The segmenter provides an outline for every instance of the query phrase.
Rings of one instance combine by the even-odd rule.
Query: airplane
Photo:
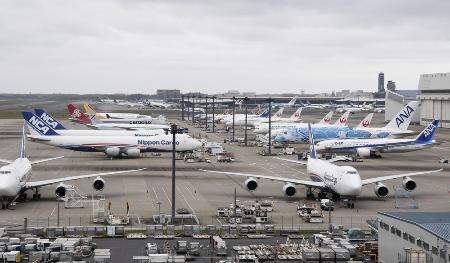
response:
[[[66,129],[63,124],[53,117],[43,109],[35,109],[35,114],[40,120],[44,122],[55,130],[61,135],[68,136],[136,136],[140,137],[145,136],[149,136],[165,134],[166,130],[162,129],[146,130],[139,130],[135,131],[129,130],[98,130],[88,129],[82,130]],[[28,121],[32,122],[36,121],[34,116]]]
[[[324,108],[329,107],[329,105],[325,104],[313,104],[309,102],[311,101],[307,101],[306,103],[301,102],[302,107],[308,109],[326,109]]]
[[[365,107],[365,102],[363,105],[359,107],[360,106],[353,106],[345,105],[336,109],[337,112],[341,113],[347,111],[353,114],[353,113],[360,112],[368,110],[369,109]]]
[[[94,115],[91,119],[91,124],[85,124],[89,127],[95,129],[116,129],[137,130],[142,130],[163,129],[170,129],[170,126],[165,124],[157,124],[143,120],[141,121],[128,121],[128,123],[105,123],[104,121],[100,120],[95,116]]]
[[[272,136],[276,135],[278,130],[283,130],[289,128],[293,128],[304,127],[308,125],[305,123],[301,123],[285,122],[281,121],[279,122],[275,122],[271,124],[272,131],[276,132],[271,134],[274,135]],[[269,131],[269,126],[267,122],[262,122],[264,123],[256,123],[255,126],[254,132],[258,134],[267,134]],[[326,115],[317,123],[313,124],[313,126],[324,126],[329,125],[332,115],[333,115],[333,111],[331,111]],[[300,115],[302,108],[299,108],[298,112],[299,112]],[[297,112],[296,112],[289,118],[293,118],[293,117]]]
[[[101,113],[96,111],[91,104],[87,103],[86,102],[83,106],[85,110],[88,115],[95,116],[100,119],[106,119],[104,120],[111,119],[152,119],[152,117],[147,115],[143,115],[135,113],[113,113],[109,112],[105,113]]]
[[[123,155],[130,157],[139,157],[142,152],[172,152],[173,134],[165,134],[141,137],[131,136],[69,136],[60,134],[45,122],[31,112],[21,112],[24,118],[31,134],[27,137],[31,141],[75,151],[90,152],[103,152],[110,157],[119,157]],[[186,134],[176,134],[176,140],[175,151],[182,152],[191,151],[201,147],[202,143]]]
[[[394,136],[396,137],[416,133],[407,129],[419,104],[419,101],[411,101],[401,110],[397,114],[386,126],[374,128],[370,127],[357,127],[353,128],[347,127],[313,127],[313,133],[317,140],[356,138],[364,139],[371,138],[385,138],[389,136]],[[274,137],[274,141],[282,143],[288,142],[297,143],[306,143],[308,139],[307,130],[304,126],[299,128],[291,128],[285,129]]]
[[[105,181],[101,176],[109,176],[145,170],[145,168],[141,169],[117,171],[64,177],[37,181],[30,181],[32,174],[32,166],[41,163],[61,158],[64,156],[32,161],[30,161],[26,155],[26,141],[25,124],[22,131],[22,138],[19,158],[12,160],[1,159],[0,161],[7,164],[7,165],[0,167],[0,197],[2,205],[1,206],[2,209],[7,209],[19,198],[26,200],[26,192],[29,190],[34,190],[33,199],[35,200],[40,198],[39,188],[47,185],[58,184],[55,190],[56,196],[61,198],[65,196],[67,187],[64,183],[70,181],[88,178],[95,178],[92,185],[95,191],[99,191],[103,190],[105,186]]]
[[[385,112],[385,107],[376,107],[374,110],[375,113],[381,113]]]
[[[359,129],[367,131],[373,134],[378,134],[387,132],[391,135],[395,137],[399,137],[417,133],[412,130],[407,130],[417,109],[420,103],[419,101],[411,101],[395,115],[385,127],[360,127]]]
[[[99,102],[109,104],[113,104],[121,102],[122,102],[125,100],[109,99],[110,98],[106,99],[102,99],[101,97],[97,96],[98,103]]]
[[[166,103],[164,101],[160,100],[154,100],[146,99],[143,104],[146,106],[151,107],[162,108],[166,109],[174,107],[174,104]]]
[[[226,124],[227,122],[232,123],[233,115],[231,114],[225,114],[222,116],[218,116],[218,123],[222,123]],[[264,117],[268,117],[268,109],[267,109],[262,112],[258,114],[247,114],[247,119],[251,118]],[[245,121],[245,114],[235,114],[235,121],[238,119],[244,119]]]
[[[292,107],[294,106],[297,99],[297,96],[293,97],[288,103],[271,103],[272,107],[281,107],[279,108],[284,107],[282,108],[287,107]]]
[[[349,112],[345,112],[339,119],[337,119],[335,123],[331,124],[330,125],[331,119],[332,115],[333,117],[334,111],[330,111],[322,120],[317,123],[311,124],[315,128],[343,128],[347,127],[348,121]],[[283,136],[282,138],[292,130],[290,129],[302,129],[307,128],[307,123],[296,123],[292,124],[283,124],[281,125],[271,133],[272,137],[274,138],[278,137]],[[261,131],[255,131],[255,133],[259,133]],[[268,133],[268,125],[266,128]],[[297,141],[290,141],[295,143]],[[262,127],[262,130],[264,130],[264,127]]]
[[[239,176],[247,178],[244,184],[249,191],[255,191],[258,186],[257,179],[262,179],[284,183],[282,190],[287,197],[292,197],[297,193],[296,185],[301,185],[308,188],[307,197],[314,198],[313,189],[317,189],[322,190],[318,198],[325,198],[326,192],[330,192],[336,197],[344,197],[353,200],[348,203],[349,208],[354,208],[354,201],[362,192],[362,187],[370,185],[374,185],[374,192],[380,198],[388,196],[389,190],[382,182],[399,178],[403,178],[402,187],[408,191],[412,191],[417,187],[417,183],[410,177],[440,172],[444,169],[428,171],[408,173],[384,176],[367,179],[362,179],[356,168],[349,166],[338,166],[327,160],[318,159],[316,151],[313,133],[310,124],[308,128],[308,133],[310,145],[310,155],[306,163],[301,161],[279,158],[275,158],[285,161],[306,165],[307,173],[311,180],[297,179],[287,178],[279,176],[271,176],[231,172],[225,172],[200,169],[205,172]]]
[[[281,108],[278,112],[278,113],[274,115],[271,119],[271,122],[282,122],[289,123],[300,122],[301,120],[300,115],[301,117],[302,108],[297,109],[290,117],[286,118],[282,117],[282,109],[284,108]],[[267,123],[269,122],[268,118],[265,118],[264,120],[259,123]],[[257,123],[255,123],[255,126],[259,124]]]
[[[351,154],[355,153],[362,158],[379,157],[381,153],[400,153],[420,150],[431,147],[435,144],[434,136],[439,124],[439,120],[433,120],[415,139],[394,139],[390,138],[376,139],[360,139],[328,140],[317,143],[316,148],[317,152],[336,153],[342,153]]]
[[[268,111],[266,115],[264,113],[257,117],[248,117],[247,115],[247,126],[253,126],[257,123],[264,122],[268,122],[269,118],[268,117]],[[235,116],[235,120],[234,124],[240,126],[244,126],[245,124],[245,114],[243,117],[237,118]],[[284,108],[281,108],[271,117],[274,118],[274,123],[278,117],[278,120],[282,115]],[[232,119],[231,119],[226,122],[226,126],[231,126],[233,121]]]

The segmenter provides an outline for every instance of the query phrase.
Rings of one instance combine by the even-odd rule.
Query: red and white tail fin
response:
[[[322,120],[317,123],[319,124],[329,124],[331,123],[331,119],[334,113],[334,111],[330,111],[327,115],[323,116],[325,117],[321,119]]]
[[[290,117],[290,119],[292,119],[294,121],[299,121],[301,120],[300,116],[301,116],[302,109],[301,107],[295,111]]]
[[[374,113],[370,113],[355,127],[358,128],[365,128],[369,127],[373,117]]]
[[[281,118],[284,110],[284,108],[281,108],[271,117],[276,118]]]
[[[347,126],[348,122],[348,118],[350,113],[350,111],[346,111],[334,124],[336,126]]]
[[[70,114],[74,120],[86,123],[91,123],[91,121],[90,117],[83,113],[76,105],[72,104],[68,104],[67,107]]]

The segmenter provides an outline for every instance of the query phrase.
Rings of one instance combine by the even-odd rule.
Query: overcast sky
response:
[[[168,88],[215,93],[231,90],[265,92],[329,92],[343,89],[376,91],[378,72],[384,71],[386,80],[395,80],[399,89],[416,89],[420,73],[450,72],[450,1],[383,0],[327,1],[240,0],[194,1],[187,0],[171,1],[166,0],[50,1],[6,0],[0,2],[0,92],[35,93],[153,93],[159,88]]]

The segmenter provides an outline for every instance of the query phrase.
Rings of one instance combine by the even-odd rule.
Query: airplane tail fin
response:
[[[309,138],[310,150],[310,154],[309,158],[315,159],[317,158],[317,154],[316,152],[314,139],[312,130],[311,125],[312,124],[308,123],[308,132]]]
[[[79,109],[76,105],[72,104],[68,104],[67,107],[69,112],[73,119],[74,119],[81,122],[87,123],[91,123],[91,122],[90,118]]]
[[[348,122],[348,117],[350,113],[350,111],[346,111],[335,123],[334,125],[339,126],[346,126]]]
[[[291,115],[290,118],[291,119],[295,121],[299,121],[301,120],[300,115],[301,117],[302,110],[303,108],[301,107]]]
[[[62,130],[66,129],[61,123],[54,118],[48,113],[43,109],[35,109],[35,113],[38,117],[46,122],[49,126],[53,127],[53,129],[58,130]]]
[[[267,118],[269,116],[268,113],[268,109],[264,110],[259,116],[260,117]]]
[[[25,128],[26,122],[24,122],[22,129],[22,136],[21,143],[20,154],[20,158],[26,158],[26,133]]]
[[[86,104],[83,104],[83,106],[87,114],[92,115],[96,115],[97,111],[88,103],[84,103]]]
[[[282,117],[282,116],[284,109],[283,107],[279,109],[272,117],[274,118],[278,118]]]
[[[26,122],[29,129],[32,134],[43,136],[48,136],[59,135],[56,131],[43,120],[36,116],[34,113],[30,112],[22,112],[23,117]]]
[[[434,138],[438,126],[440,121],[435,119],[416,137],[415,142],[420,143],[426,143],[431,142]]]
[[[374,113],[370,113],[355,127],[358,128],[365,128],[369,127],[373,117]]]
[[[329,112],[329,113],[324,116],[324,118],[320,119],[322,120],[317,123],[319,124],[330,124],[332,116],[333,116],[334,112],[332,111]]]
[[[289,106],[293,106],[295,103],[297,99],[297,96],[294,97],[289,101],[287,105]]]
[[[99,119],[95,116],[97,115],[93,115],[90,119],[92,124],[96,125],[99,124],[103,124],[103,122]]]
[[[411,101],[398,113],[397,114],[385,127],[387,129],[393,129],[405,131],[407,130],[410,123],[419,105],[419,101]]]

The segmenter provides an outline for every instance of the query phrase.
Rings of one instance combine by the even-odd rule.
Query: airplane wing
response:
[[[272,157],[275,159],[277,159],[285,161],[299,164],[303,165],[307,165],[307,162],[303,161],[288,159],[276,157]],[[335,158],[334,158],[327,160],[326,161],[331,163],[340,161],[344,161],[347,159],[344,157],[337,157]]]
[[[58,156],[60,157],[56,157],[44,159],[32,161],[30,162],[32,165],[41,163],[54,160],[59,159],[65,157],[63,156]]]
[[[370,184],[376,183],[388,180],[400,178],[405,177],[409,177],[414,176],[427,174],[439,172],[443,170],[444,169],[441,169],[437,170],[421,172],[418,172],[401,174],[386,176],[378,177],[367,179],[362,180],[362,185],[364,186]]]
[[[257,179],[266,179],[266,180],[282,182],[286,183],[290,183],[298,185],[302,185],[310,187],[320,188],[324,188],[327,186],[322,182],[317,182],[306,180],[293,179],[274,176],[270,176],[251,174],[241,173],[227,172],[223,172],[210,170],[198,169],[205,172],[222,174],[240,176],[249,178],[249,177]]]
[[[275,159],[277,159],[285,161],[299,164],[303,165],[307,165],[307,162],[296,160],[282,158],[276,157],[272,157]]]
[[[0,162],[8,164],[10,164],[14,161],[10,160],[4,159],[0,159]]]
[[[27,135],[27,139],[30,141],[50,141],[50,139],[46,138],[43,137],[45,136],[39,136]]]
[[[39,187],[63,182],[76,180],[94,177],[101,176],[107,176],[121,174],[125,173],[141,171],[147,169],[145,168],[141,168],[143,169],[128,170],[112,172],[107,172],[91,174],[74,176],[65,177],[39,181],[29,182],[27,182],[25,186],[26,188],[27,189]]]

